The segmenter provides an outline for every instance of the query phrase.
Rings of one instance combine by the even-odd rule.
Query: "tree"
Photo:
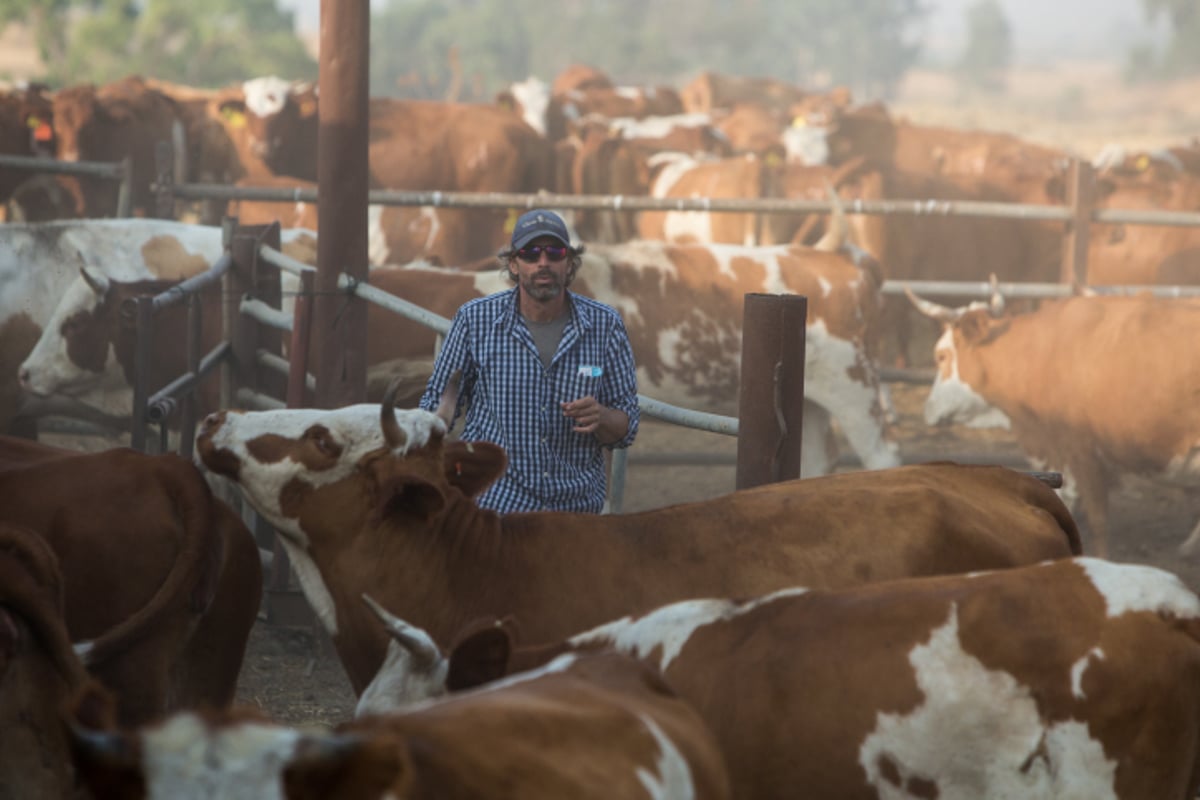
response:
[[[173,0],[0,0],[0,23],[22,18],[34,27],[44,63],[49,66],[48,82],[59,85],[81,82],[104,83],[133,73],[200,86],[221,85],[259,75],[276,74],[290,78],[316,78],[316,64],[294,32],[291,14],[279,10],[273,0],[207,0],[203,3],[182,3]]]
[[[1134,78],[1173,78],[1200,74],[1200,5],[1194,0],[1141,0],[1143,11],[1150,22],[1165,17],[1170,28],[1169,40],[1160,51],[1148,44],[1139,45],[1131,52],[1127,73]]]
[[[701,70],[775,77],[798,83],[844,83],[867,95],[886,96],[919,55],[912,28],[924,13],[919,0],[749,0],[564,0],[548,6],[541,0],[391,0],[372,20],[372,90],[376,93],[441,95],[450,82],[449,49],[456,44],[466,79],[477,78],[482,90],[474,99],[484,99],[509,82],[533,75],[549,80],[571,62],[588,63],[609,73],[617,82],[681,84]]]
[[[998,0],[977,0],[965,10],[967,29],[966,46],[957,64],[960,79],[969,86],[990,91],[1001,91],[1004,86],[1004,75],[1011,64],[1013,47],[1011,27],[1000,5]]]

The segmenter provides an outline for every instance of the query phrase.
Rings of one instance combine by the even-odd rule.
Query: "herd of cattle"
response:
[[[587,250],[575,289],[617,307],[630,330],[641,392],[681,406],[731,414],[737,397],[744,294],[789,292],[808,296],[802,479],[634,515],[491,514],[472,500],[506,465],[499,447],[453,440],[435,415],[396,408],[397,384],[375,402],[333,410],[232,411],[205,384],[195,461],[116,449],[88,455],[8,435],[0,443],[0,796],[195,797],[606,797],[1187,798],[1200,787],[1200,600],[1172,574],[1083,556],[1106,555],[1109,492],[1129,472],[1195,485],[1200,479],[1200,370],[1190,368],[1200,321],[1196,300],[1080,295],[1031,309],[1006,309],[1002,296],[952,309],[914,295],[903,304],[942,324],[926,422],[1009,426],[1033,463],[1062,471],[1087,538],[1060,497],[1035,479],[1003,468],[901,464],[881,360],[909,358],[905,316],[880,293],[885,278],[1056,281],[1063,233],[1050,224],[990,219],[854,215],[840,199],[905,198],[1062,203],[1069,155],[1001,134],[934,129],[893,118],[884,107],[768,81],[704,75],[683,89],[617,86],[593,69],[569,68],[550,86],[531,78],[486,105],[372,99],[369,179],[376,188],[742,198],[838,197],[833,215],[578,212],[570,220]],[[0,432],[24,433],[35,403],[67,397],[116,420],[130,415],[135,351],[127,298],[160,292],[216,263],[224,248],[213,220],[232,212],[245,224],[281,220],[283,252],[314,265],[318,232],[312,204],[238,202],[178,210],[190,220],[114,219],[115,187],[93,178],[0,169]],[[0,92],[0,153],[92,161],[132,160],[135,213],[153,216],[156,143],[172,143],[176,181],[310,188],[316,177],[316,88],[269,78],[209,91],[131,78],[109,85]],[[230,484],[278,531],[302,587],[360,699],[357,717],[332,731],[299,730],[230,706],[264,584],[257,545],[243,522],[210,488]],[[370,213],[371,284],[447,317],[466,300],[507,287],[493,256],[506,239],[506,211],[384,207]],[[1089,249],[1090,284],[1200,283],[1200,231],[1093,224]],[[1200,202],[1200,143],[1149,153],[1106,152],[1096,162],[1101,207],[1194,210]],[[370,305],[367,362],[386,367],[429,359],[432,331]],[[149,366],[152,382],[185,372],[182,309],[161,321]],[[201,298],[206,352],[223,336],[216,286]],[[831,476],[838,429],[867,470]],[[1200,523],[1182,548],[1200,550]]]

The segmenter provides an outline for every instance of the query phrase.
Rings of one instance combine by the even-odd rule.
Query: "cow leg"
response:
[[[1076,480],[1076,489],[1079,499],[1080,510],[1088,532],[1093,554],[1101,558],[1107,558],[1109,553],[1107,538],[1107,522],[1109,507],[1108,495],[1111,483],[1103,467],[1093,459],[1086,463],[1075,463],[1069,468]]]

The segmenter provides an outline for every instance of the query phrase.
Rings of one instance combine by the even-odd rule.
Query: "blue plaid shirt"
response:
[[[544,368],[533,339],[518,310],[517,288],[467,302],[456,313],[419,407],[435,411],[451,375],[461,370],[462,378],[455,420],[466,406],[466,422],[461,438],[465,441],[489,441],[505,448],[509,461],[506,473],[477,499],[480,506],[502,512],[545,510],[601,512],[607,494],[603,447],[593,435],[573,432],[574,421],[563,414],[560,402],[592,395],[600,404],[627,413],[630,425],[625,437],[607,447],[627,447],[634,441],[639,423],[635,364],[624,322],[613,308],[577,294],[567,293],[570,315],[549,368]]]

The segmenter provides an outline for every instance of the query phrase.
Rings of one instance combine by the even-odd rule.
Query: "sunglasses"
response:
[[[529,246],[516,251],[515,256],[525,263],[538,263],[541,253],[545,253],[549,262],[562,262],[567,256],[569,248],[565,246]]]

